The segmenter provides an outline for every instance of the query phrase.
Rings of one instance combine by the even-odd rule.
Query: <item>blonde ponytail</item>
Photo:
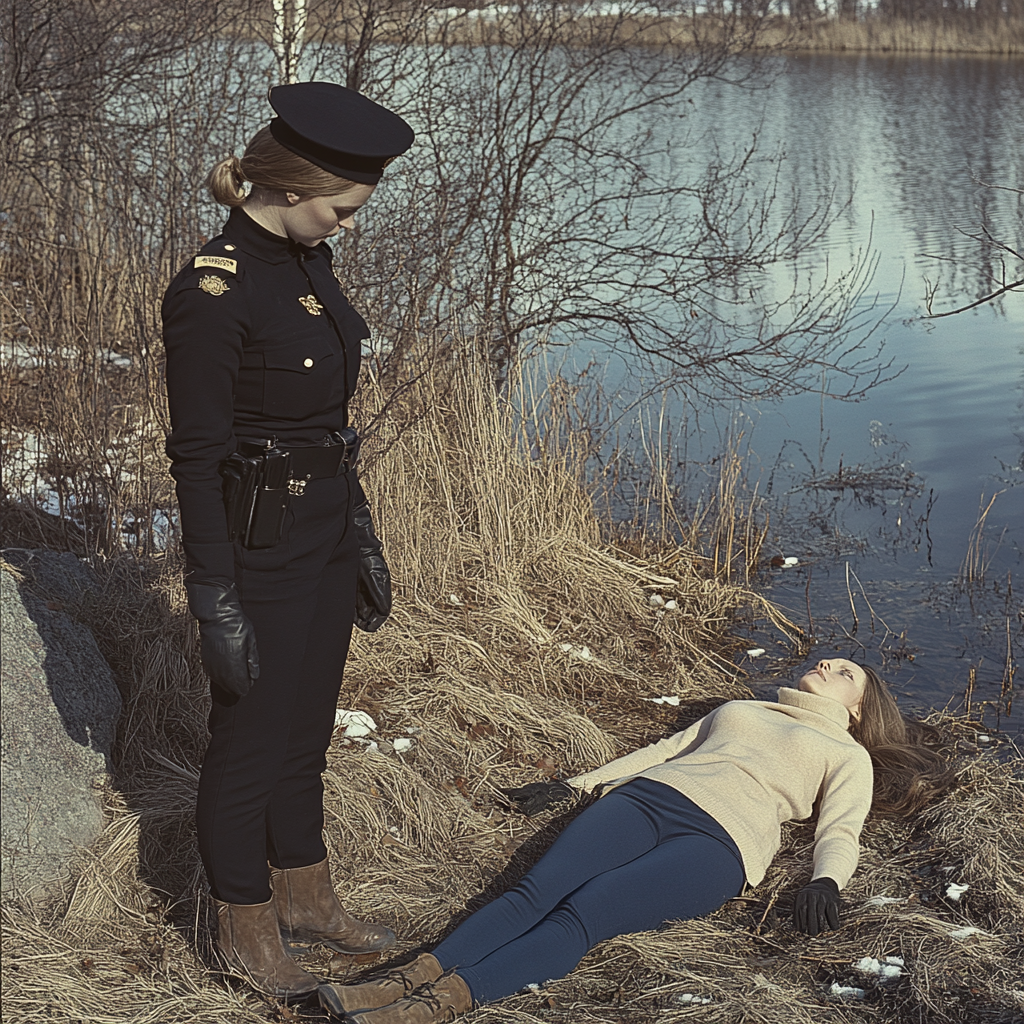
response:
[[[301,196],[336,195],[358,187],[357,183],[331,174],[285,148],[275,140],[268,126],[261,129],[249,143],[241,160],[233,155],[216,164],[207,177],[207,185],[217,203],[231,207],[244,205],[249,193],[242,186],[248,181],[254,188],[293,192]]]
[[[214,166],[207,178],[207,185],[216,202],[229,207],[237,207],[243,205],[247,196],[244,185],[247,180],[238,156],[232,155]]]

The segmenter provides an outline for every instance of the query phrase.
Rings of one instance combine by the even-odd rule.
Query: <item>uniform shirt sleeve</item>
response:
[[[871,804],[873,788],[873,772],[870,755],[860,746],[851,751],[851,756],[831,768],[824,779],[815,835],[812,879],[831,877],[841,889],[847,885],[855,870],[859,859],[859,836]]]
[[[718,709],[716,709],[684,730],[650,745],[616,759],[590,772],[568,779],[569,784],[590,793],[597,785],[634,776],[649,768],[690,752],[700,746],[706,738]]]
[[[234,580],[234,551],[228,533],[219,467],[233,447],[233,395],[248,329],[242,282],[230,273],[209,269],[184,271],[169,289],[162,308],[166,354],[166,380],[172,429],[165,448],[172,462],[171,474],[175,479],[188,574],[193,578]],[[199,286],[212,275],[224,283],[207,291]]]

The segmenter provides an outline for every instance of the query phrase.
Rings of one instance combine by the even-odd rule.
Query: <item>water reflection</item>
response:
[[[1024,247],[1024,199],[1013,192],[982,187],[981,182],[1020,184],[1024,179],[1024,61],[798,54],[778,62],[783,73],[768,90],[749,92],[744,103],[720,83],[707,83],[686,120],[695,138],[713,126],[722,146],[739,145],[759,130],[764,148],[785,147],[783,189],[809,209],[833,190],[852,198],[819,244],[803,254],[804,263],[845,266],[870,242],[879,259],[872,290],[896,306],[884,329],[887,356],[905,371],[858,403],[830,402],[828,379],[820,391],[772,404],[699,406],[680,397],[647,419],[671,425],[676,462],[689,468],[694,489],[715,472],[712,464],[740,421],[747,448],[750,493],[756,481],[771,511],[776,552],[800,558],[794,569],[767,568],[763,580],[796,621],[819,639],[811,658],[831,649],[882,666],[907,704],[921,708],[958,704],[969,685],[973,710],[1005,709],[1007,677],[1024,650],[1024,454],[1024,295],[1017,293],[957,317],[921,321],[927,288],[935,286],[936,310],[968,303],[986,293],[1000,268],[994,247],[977,233],[981,224],[1019,251]],[[773,637],[756,634],[737,648],[766,647],[766,657],[744,662],[757,680],[796,668]],[[963,572],[979,511],[997,490],[982,544],[988,564],[983,578],[968,581]],[[627,366],[617,363],[606,375],[606,387],[638,393]],[[998,722],[1015,734],[1024,730],[1024,697]],[[693,490],[681,502],[694,505]]]

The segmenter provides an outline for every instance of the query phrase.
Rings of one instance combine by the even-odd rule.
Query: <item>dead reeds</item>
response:
[[[607,544],[581,485],[572,433],[541,451],[534,442],[543,407],[524,398],[517,377],[501,395],[481,367],[465,359],[437,365],[406,393],[371,445],[365,478],[394,573],[398,598],[390,625],[355,642],[340,703],[369,712],[378,726],[370,744],[335,735],[325,775],[328,843],[347,907],[396,928],[407,950],[435,941],[463,913],[511,885],[544,849],[559,827],[559,812],[533,822],[509,812],[497,788],[590,766],[677,728],[721,701],[747,692],[727,665],[729,620],[739,605],[751,603],[771,614],[756,595],[715,575],[713,561],[688,548],[630,553]],[[1013,945],[1024,918],[1019,879],[1024,860],[1019,826],[1021,783],[1008,766],[987,755],[962,762],[962,784],[920,822],[875,820],[865,830],[863,863],[846,895],[847,923],[840,932],[809,940],[786,923],[792,892],[809,874],[811,829],[794,825],[766,882],[710,918],[616,939],[597,948],[570,977],[477,1011],[467,1021],[633,1021],[788,1022],[877,1020],[1010,1021],[1019,1008]],[[210,959],[206,899],[192,829],[194,790],[205,737],[204,687],[173,557],[143,563],[122,558],[100,565],[98,591],[74,613],[91,624],[126,693],[114,776],[105,793],[110,823],[99,845],[83,853],[72,887],[54,902],[36,903],[29,893],[4,907],[5,1015],[24,1024],[58,1021],[169,1024],[319,1019],[312,1008],[284,1009],[220,978]],[[903,957],[902,978],[883,983],[852,966],[864,958]],[[305,961],[314,971],[352,978],[367,965],[314,952]],[[646,598],[654,591],[673,598],[679,608],[659,617]],[[367,417],[385,398],[371,381],[362,397]],[[833,983],[865,990],[863,1001],[833,995]],[[958,903],[945,895],[951,881],[971,886]],[[681,697],[679,709],[647,702],[665,693]]]

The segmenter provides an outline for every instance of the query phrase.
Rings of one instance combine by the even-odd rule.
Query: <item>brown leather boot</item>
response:
[[[466,983],[457,973],[451,973],[434,982],[423,985],[412,994],[384,1007],[350,1015],[346,1019],[353,1024],[439,1024],[450,1021],[473,1008],[472,996]]]
[[[226,972],[246,980],[259,992],[281,999],[288,999],[306,996],[317,989],[319,982],[318,978],[298,967],[286,953],[281,938],[273,899],[262,904],[252,905],[236,905],[214,900],[218,919],[217,949],[224,964]]]
[[[431,953],[423,953],[410,963],[372,976],[365,982],[352,985],[345,985],[325,983],[320,986],[319,995],[321,1006],[339,1017],[346,1013],[377,1008],[388,1005],[411,994],[421,986],[441,978],[444,969]]]
[[[286,942],[302,944],[321,943],[339,952],[353,954],[374,952],[393,946],[396,941],[395,933],[383,926],[361,922],[348,915],[339,902],[331,882],[328,861],[324,860],[316,864],[298,868],[286,869],[270,867],[270,880],[282,935]]]

